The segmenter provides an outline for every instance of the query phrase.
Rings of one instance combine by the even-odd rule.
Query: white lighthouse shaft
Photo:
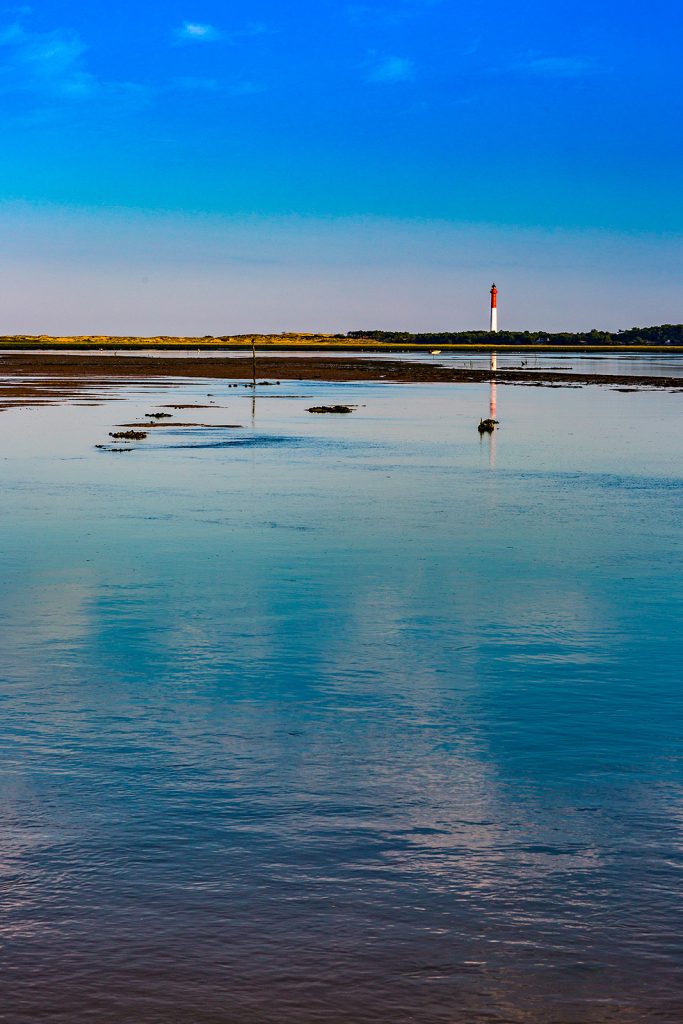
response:
[[[490,331],[494,333],[498,332],[497,301],[498,290],[495,283],[491,286],[490,294],[491,298],[490,315]]]

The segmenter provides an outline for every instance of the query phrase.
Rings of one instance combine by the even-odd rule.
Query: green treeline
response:
[[[505,346],[534,345],[532,344],[566,346],[585,344],[592,345],[668,345],[683,346],[683,324],[635,328],[614,333],[596,330],[585,333],[549,333],[540,331],[528,332],[499,331],[495,336],[496,345]],[[347,332],[348,339],[371,339],[379,342],[433,345],[490,345],[492,338],[491,332],[480,331],[422,333],[396,332],[376,330]]]

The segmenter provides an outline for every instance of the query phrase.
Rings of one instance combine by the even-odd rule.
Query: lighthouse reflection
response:
[[[497,382],[492,375],[490,382],[489,418],[492,420],[497,420]],[[489,448],[489,469],[495,469],[496,455],[496,428],[486,435]],[[497,353],[492,351],[490,359],[490,368],[492,373],[495,373],[497,369]]]

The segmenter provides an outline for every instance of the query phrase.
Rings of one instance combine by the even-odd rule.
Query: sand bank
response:
[[[0,356],[0,406],[51,403],[70,400],[79,396],[95,400],[132,383],[158,385],[165,381],[171,386],[176,380],[200,378],[207,380],[252,381],[252,361],[250,357],[210,358],[176,357],[164,354],[153,358],[143,356],[21,352]],[[264,383],[285,380],[329,381],[334,382],[373,381],[392,383],[490,383],[543,387],[569,387],[599,385],[628,390],[653,389],[683,391],[683,375],[662,377],[593,373],[563,372],[533,368],[522,370],[448,367],[433,363],[349,357],[299,356],[295,358],[259,355],[257,359],[257,381]]]

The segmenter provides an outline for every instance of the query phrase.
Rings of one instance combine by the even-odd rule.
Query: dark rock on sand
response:
[[[128,440],[132,441],[143,440],[148,436],[144,431],[130,430],[125,431],[111,432],[109,436],[116,440]]]
[[[334,405],[330,406],[320,406],[312,407],[307,410],[309,413],[322,414],[347,414],[353,411],[354,406],[344,405]]]

